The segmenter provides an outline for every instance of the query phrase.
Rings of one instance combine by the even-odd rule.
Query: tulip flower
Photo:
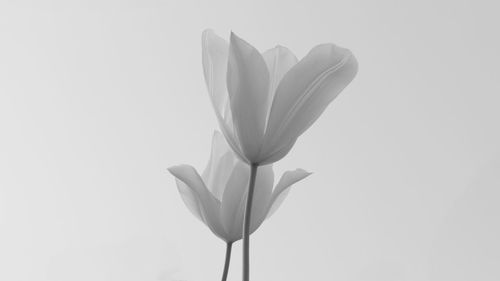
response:
[[[188,165],[180,165],[169,168],[170,172],[175,176],[178,189],[185,204],[194,215],[205,224],[217,236],[226,242],[226,259],[222,281],[227,277],[227,271],[229,264],[232,243],[241,239],[247,187],[250,176],[250,167],[245,163],[239,160],[227,144],[221,133],[215,132],[213,137],[211,155],[207,166],[201,176],[197,173],[196,169]],[[272,165],[261,166],[256,176],[253,206],[254,211],[250,226],[251,234],[259,227],[265,219],[271,216],[283,201],[292,185],[311,174],[301,169],[285,172],[276,186],[273,189],[274,175]]]
[[[243,234],[243,281],[249,281],[249,244],[250,226],[255,177],[259,166],[275,162],[284,157],[291,149],[299,136],[307,130],[319,117],[326,108],[355,77],[358,67],[355,57],[349,50],[332,44],[322,44],[314,47],[300,62],[288,48],[277,46],[261,54],[258,50],[231,32],[229,44],[210,30],[205,30],[202,36],[202,55],[205,80],[220,127],[226,139],[233,150],[241,159],[251,165],[250,179],[244,217]]]
[[[202,36],[202,55],[205,80],[220,127],[231,147],[244,162],[262,165],[278,161],[288,153],[300,135],[310,127],[326,108],[353,79],[357,72],[357,62],[351,51],[332,44],[322,44],[314,47],[300,62],[289,49],[279,46],[262,53],[233,33],[231,33],[229,44],[210,30],[205,30]]]

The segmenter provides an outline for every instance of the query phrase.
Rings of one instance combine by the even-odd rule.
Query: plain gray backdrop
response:
[[[421,281],[500,280],[500,110],[500,47],[498,1],[391,1],[298,1],[4,1],[0,5],[0,281],[79,281],[220,280],[225,245],[189,213],[182,202],[167,167],[186,162],[202,171],[208,159],[211,135],[217,125],[203,79],[201,60],[201,32],[208,27],[227,39],[231,30],[263,51],[280,44],[289,47],[300,59],[317,43],[332,42],[351,49],[360,63],[358,76],[295,145],[290,154],[276,165],[277,176],[286,169],[303,168],[315,174],[296,185],[278,212],[252,236],[252,280],[348,280]],[[240,280],[241,253],[239,242],[236,246],[229,280]]]

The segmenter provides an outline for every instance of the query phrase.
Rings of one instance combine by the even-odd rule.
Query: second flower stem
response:
[[[251,215],[255,185],[255,181],[257,172],[258,164],[251,164],[251,168],[249,185],[244,216],[243,229],[243,281],[249,281],[249,270],[250,266],[249,255],[249,241],[251,221]]]

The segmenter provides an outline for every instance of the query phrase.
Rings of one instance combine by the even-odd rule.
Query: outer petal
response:
[[[262,165],[273,163],[278,161],[288,154],[289,152],[293,147],[297,139],[282,139],[282,142],[278,144],[278,148],[273,147],[269,145],[266,144],[269,143],[265,141],[264,145],[259,158],[259,162]]]
[[[211,185],[207,187],[219,202],[221,202],[223,194],[227,185],[227,182],[236,163],[234,154],[232,151],[227,153],[221,158],[217,164],[215,170],[216,168],[215,176]]]
[[[226,153],[225,148],[223,145],[224,138],[218,131],[214,131],[213,135],[212,140],[211,152],[209,161],[201,177],[208,187],[210,187],[214,181],[216,170],[217,172],[216,166],[224,154]]]
[[[236,241],[242,238],[242,230],[244,217],[244,213],[248,191],[249,176],[249,167],[240,162],[235,168],[228,182],[228,186],[224,193],[221,210],[221,215],[225,229],[232,241]],[[259,167],[257,171],[256,183],[252,207],[251,224],[250,230],[252,234],[261,224],[267,215],[269,204],[271,200],[272,191],[274,176],[271,165]]]
[[[202,211],[203,207],[201,202],[200,197],[196,191],[192,189],[183,182],[177,179],[176,178],[176,182],[178,189],[178,190],[185,204],[191,212],[194,215],[203,222],[206,223],[203,218],[202,215]]]
[[[225,102],[228,98],[226,86],[226,78],[228,57],[229,45],[225,40],[218,36],[211,30],[205,30],[202,35],[202,56],[204,75],[206,84],[212,101],[216,111],[222,114]]]
[[[202,219],[205,223],[212,231],[216,235],[225,240],[226,236],[224,229],[221,224],[219,214],[220,204],[217,200],[208,190],[199,175],[193,167],[188,165],[178,165],[168,169],[176,178],[190,188],[195,195],[196,193],[199,204],[198,205],[198,211]]]
[[[269,84],[269,73],[265,62],[260,53],[252,46],[232,33],[231,34],[228,63],[227,80],[227,87],[229,95],[234,126],[243,152],[247,162],[254,162],[258,157],[264,134],[267,111],[267,103]]]
[[[324,44],[315,47],[283,77],[277,89],[272,105],[266,132],[266,154],[272,154],[284,148],[291,140],[295,139],[311,126],[314,121],[318,118],[328,105],[353,79],[357,73],[358,65],[356,59],[349,50],[330,44]]]
[[[234,168],[228,181],[223,196],[220,214],[223,226],[228,236],[229,241],[235,241],[241,239],[241,236],[243,224],[243,218],[244,208],[240,207],[245,205],[249,178],[249,167],[242,162],[239,162]]]
[[[277,210],[283,201],[286,197],[292,185],[310,175],[310,173],[302,169],[297,169],[293,171],[288,171],[284,173],[279,182],[276,186],[273,192],[271,201],[268,212],[267,217],[268,218]]]
[[[268,68],[270,76],[270,82],[268,99],[267,103],[268,109],[268,115],[274,97],[275,91],[280,82],[283,77],[298,61],[296,57],[290,50],[285,47],[279,45],[267,51],[262,54]]]
[[[206,184],[207,187],[216,198],[220,201],[222,200],[222,195],[228,179],[237,160],[234,154],[229,147],[226,142],[223,135],[219,132],[215,130],[212,140],[212,146],[210,159],[208,164],[202,175],[203,180]]]
[[[238,142],[237,137],[234,133],[231,112],[229,109],[229,100],[226,83],[229,48],[228,44],[225,40],[218,36],[211,30],[208,29],[203,32],[202,37],[202,57],[205,80],[209,93],[220,127],[230,146],[240,157],[244,157]]]

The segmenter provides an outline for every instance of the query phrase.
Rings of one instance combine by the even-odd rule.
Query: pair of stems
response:
[[[251,168],[249,185],[248,192],[245,209],[243,227],[243,281],[249,281],[249,269],[250,263],[249,256],[251,215],[255,185],[255,181],[257,172],[258,164],[251,164]],[[226,281],[230,262],[232,246],[232,242],[228,242],[226,245],[226,254],[223,273],[222,281]]]

